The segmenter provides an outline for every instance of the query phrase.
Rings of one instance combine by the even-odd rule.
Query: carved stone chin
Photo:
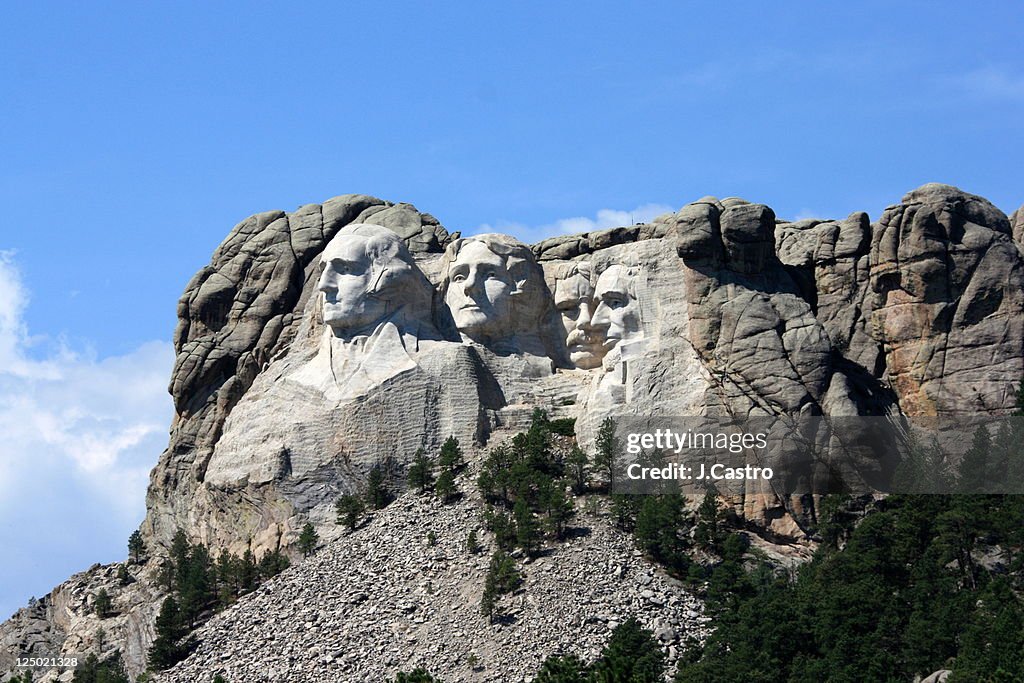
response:
[[[556,280],[554,296],[556,306],[566,333],[566,345],[573,365],[580,369],[591,369],[599,367],[605,354],[603,331],[593,326],[593,318],[597,305],[594,294],[594,286],[591,280],[592,268],[589,262],[574,263],[565,276]]]

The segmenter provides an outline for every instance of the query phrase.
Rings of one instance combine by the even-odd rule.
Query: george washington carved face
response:
[[[322,311],[325,324],[329,326],[336,337],[347,338],[370,331],[383,320],[394,316],[408,306],[419,306],[429,310],[429,285],[417,268],[402,239],[391,230],[378,226],[363,224],[354,224],[343,227],[325,249],[321,256],[318,290],[322,293]]]

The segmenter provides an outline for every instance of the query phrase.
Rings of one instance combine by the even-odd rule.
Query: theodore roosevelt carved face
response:
[[[594,326],[593,318],[597,305],[594,286],[592,282],[592,264],[585,261],[573,264],[564,275],[556,280],[554,296],[555,303],[566,333],[566,343],[571,361],[577,368],[588,369],[599,367],[605,352],[603,344],[604,338],[601,330]]]
[[[417,305],[429,307],[429,285],[415,264],[402,239],[388,228],[365,224],[353,224],[343,227],[325,249],[321,256],[318,290],[322,293],[322,311],[324,320],[336,337],[347,339],[353,336],[370,332],[380,323],[401,313],[404,308]]]
[[[605,339],[604,348],[606,353],[613,348],[621,341],[627,341],[641,337],[640,309],[636,294],[635,280],[637,273],[636,269],[621,265],[612,265],[602,272],[595,286],[595,297],[598,303],[592,321],[592,325],[602,331]]]

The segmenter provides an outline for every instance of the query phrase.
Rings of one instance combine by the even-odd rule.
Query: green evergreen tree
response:
[[[228,683],[224,676],[221,674],[216,674],[212,682],[213,683]]]
[[[259,575],[254,555],[250,546],[245,552],[240,560],[238,567],[238,573],[240,589],[242,593],[248,592],[252,590],[256,587]]]
[[[140,531],[136,530],[130,535],[128,543],[129,559],[135,563],[139,563],[143,561],[146,553],[146,549],[144,541]]]
[[[564,485],[561,481],[557,481],[547,489],[544,502],[546,517],[546,526],[549,533],[555,538],[559,540],[564,538],[567,523],[575,512],[575,507],[573,502],[566,494]]]
[[[441,469],[455,471],[462,467],[465,463],[463,454],[458,441],[454,436],[449,436],[443,444],[439,455],[438,464]]]
[[[528,555],[533,556],[540,550],[540,532],[539,525],[524,498],[520,498],[516,501],[513,511],[516,530],[516,542]]]
[[[515,547],[517,538],[517,532],[516,525],[511,516],[503,510],[490,507],[485,511],[484,518],[486,526],[494,535],[495,539],[495,543],[499,549],[506,551],[510,551]]]
[[[183,626],[177,602],[173,597],[167,597],[163,602],[155,624],[155,637],[148,653],[148,664],[150,669],[157,671],[169,668],[186,656],[192,644],[182,644],[186,632]]]
[[[307,522],[301,531],[298,541],[298,548],[306,558],[314,553],[319,542],[319,536],[311,522]]]
[[[467,536],[466,544],[467,552],[474,555],[480,553],[482,549],[479,543],[476,530],[470,530]]]
[[[90,653],[81,661],[73,673],[72,683],[131,683],[126,671],[120,653],[116,652],[110,657],[101,661],[96,654]]]
[[[629,494],[611,494],[610,504],[612,517],[618,527],[625,531],[632,531],[635,527],[642,496]]]
[[[408,470],[408,480],[410,488],[415,488],[419,489],[420,493],[425,493],[432,485],[434,480],[433,471],[433,464],[422,448],[416,451],[413,461]]]
[[[964,454],[958,469],[958,489],[964,493],[981,493],[985,491],[990,479],[990,468],[989,457],[993,447],[992,438],[985,426],[981,425],[974,432],[971,445]]]
[[[368,505],[373,509],[378,510],[382,509],[388,505],[392,498],[391,494],[386,484],[383,468],[379,465],[374,465],[370,470],[367,481],[367,493],[366,497]]]
[[[109,594],[105,588],[101,588],[93,597],[93,610],[97,617],[104,619],[112,615],[112,600]]]
[[[587,490],[587,482],[590,463],[587,455],[578,445],[574,443],[566,460],[568,472],[571,479],[574,492],[580,494]]]
[[[360,498],[350,494],[344,494],[337,499],[335,507],[336,511],[336,522],[349,528],[349,530],[353,530],[357,527],[360,520],[365,511],[365,506]]]
[[[721,515],[718,503],[718,491],[712,487],[707,490],[701,504],[697,510],[697,522],[694,529],[694,540],[699,548],[706,550],[716,550],[721,543],[723,535],[721,527]]]
[[[179,590],[178,591],[179,607],[183,622],[190,628],[195,625],[201,613],[215,596],[212,575],[212,561],[206,548],[202,543],[188,548],[185,554],[185,564],[177,569]]]
[[[240,559],[231,555],[227,549],[222,549],[216,563],[217,602],[220,607],[225,607],[232,603],[240,592],[240,579],[239,575]]]
[[[544,661],[540,670],[532,683],[588,683],[588,668],[586,664],[574,655],[566,656],[550,656]]]
[[[488,567],[481,604],[482,613],[492,619],[495,612],[498,597],[516,590],[522,583],[523,579],[516,567],[513,559],[502,551],[498,550],[493,553]]]
[[[434,677],[425,669],[421,667],[415,669],[409,673],[400,672],[397,676],[394,683],[442,683],[441,680]]]
[[[688,560],[685,554],[685,545],[680,535],[683,519],[683,506],[682,497],[676,494],[644,495],[637,515],[634,536],[638,547],[656,561],[668,567],[681,571],[687,568]]]
[[[643,628],[635,618],[630,618],[615,628],[601,656],[592,668],[594,680],[604,683],[662,683],[665,669],[665,656],[651,632]]]
[[[455,481],[455,477],[453,471],[449,469],[445,469],[439,475],[435,484],[435,494],[444,502],[450,502],[457,497],[457,489]]]
[[[616,438],[616,425],[612,418],[608,417],[600,425],[596,439],[596,452],[594,458],[594,467],[603,475],[606,480],[609,492],[613,489],[618,444]]]
[[[131,584],[133,580],[129,572],[127,563],[119,565],[117,575],[119,585],[124,586]]]

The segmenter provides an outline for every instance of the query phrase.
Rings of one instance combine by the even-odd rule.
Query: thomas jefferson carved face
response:
[[[572,363],[578,368],[589,369],[599,367],[605,352],[603,345],[604,338],[601,330],[594,327],[593,318],[597,304],[594,287],[590,280],[591,269],[589,263],[583,262],[572,268],[567,276],[556,281],[554,296],[556,306],[566,332],[566,343]]]
[[[362,224],[355,224],[344,227],[322,252],[318,290],[323,294],[322,307],[324,323],[330,327],[336,337],[349,338],[357,334],[370,332],[380,322],[409,305],[429,308],[429,285],[418,271],[401,238],[393,232],[384,227]]]
[[[605,339],[604,344],[605,353],[621,341],[635,339],[641,336],[640,309],[635,293],[635,272],[626,266],[614,265],[607,268],[599,277],[595,289],[595,297],[598,303],[592,322],[593,327],[603,330]]]
[[[450,262],[447,275],[449,281],[445,295],[445,302],[450,309],[457,329],[471,339],[501,336],[512,328],[512,296],[517,284],[507,269],[506,258],[493,252],[484,242],[470,240],[462,246],[454,260]]]

